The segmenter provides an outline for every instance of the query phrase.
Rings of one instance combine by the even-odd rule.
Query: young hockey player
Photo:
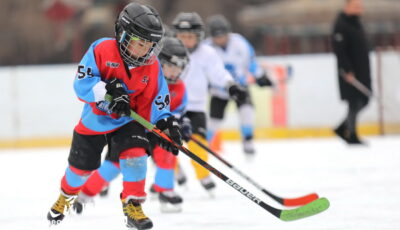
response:
[[[272,84],[265,73],[256,62],[254,50],[248,41],[242,36],[236,33],[231,32],[230,24],[223,15],[216,15],[209,18],[208,23],[208,29],[212,38],[208,38],[203,42],[214,47],[218,54],[222,59],[225,65],[226,70],[230,72],[236,82],[246,89],[245,94],[245,100],[236,102],[239,114],[240,127],[242,138],[244,152],[248,154],[254,154],[255,150],[253,145],[254,127],[254,119],[255,121],[254,109],[248,87],[247,79],[247,75],[250,74],[256,79],[256,83],[260,86],[271,86]],[[210,142],[215,133],[219,128],[224,117],[226,107],[229,100],[229,92],[225,89],[212,87],[211,92],[212,94],[210,106],[210,117],[208,133],[208,139]]]
[[[204,24],[200,16],[194,12],[189,13],[179,13],[173,21],[172,29],[174,30],[176,37],[182,41],[190,53],[190,60],[188,72],[182,78],[188,91],[188,102],[186,116],[190,119],[193,130],[193,136],[205,144],[207,144],[206,137],[207,130],[206,125],[206,106],[208,98],[208,89],[209,85],[226,89],[231,97],[235,98],[238,101],[242,101],[244,97],[243,92],[238,85],[236,85],[228,72],[224,69],[223,62],[212,47],[201,43],[204,36]],[[210,172],[192,160],[197,178],[206,190],[210,191],[216,186],[210,177]],[[205,150],[192,141],[188,141],[188,148],[201,158],[206,161],[208,160],[208,154]]]
[[[184,112],[187,101],[187,96],[184,84],[179,78],[187,65],[189,60],[187,50],[177,38],[167,37],[163,39],[163,47],[159,55],[159,59],[163,70],[164,76],[168,84],[171,100],[170,109],[172,114],[178,119],[182,120],[182,133],[184,137],[190,136],[190,123],[181,116]],[[180,205],[183,200],[178,194],[174,192],[174,171],[176,164],[176,156],[170,154],[159,146],[153,146],[152,156],[156,165],[156,171],[154,183],[151,190],[158,194],[158,198],[161,204],[161,210],[166,212],[177,211],[181,210]],[[85,204],[92,202],[94,196],[101,193],[102,189],[108,186],[109,183],[119,175],[120,168],[118,159],[112,159],[109,153],[100,167],[91,175],[83,186],[78,196],[73,205],[74,210],[79,214],[81,213]]]
[[[116,39],[107,38],[99,39],[92,44],[79,64],[77,73],[74,83],[74,89],[79,99],[85,103],[80,121],[75,128],[70,153],[68,160],[69,164],[61,181],[61,194],[48,213],[47,218],[51,224],[59,224],[64,218],[68,210],[91,172],[100,166],[101,154],[104,146],[108,145],[108,150],[111,158],[118,159],[123,178],[123,189],[120,195],[127,227],[134,227],[140,229],[151,229],[154,223],[144,214],[141,205],[147,196],[144,190],[150,141],[153,141],[174,154],[178,154],[178,149],[171,143],[146,134],[145,129],[129,116],[131,109],[154,124],[159,128],[167,132],[176,143],[181,144],[181,136],[178,124],[174,116],[170,113],[169,106],[170,101],[168,89],[157,56],[160,50],[160,43],[164,32],[161,20],[156,11],[152,7],[130,2],[120,13],[115,25]],[[112,102],[105,101],[106,94],[112,96]]]

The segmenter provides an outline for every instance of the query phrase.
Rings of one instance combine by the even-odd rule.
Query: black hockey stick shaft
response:
[[[319,198],[317,194],[315,193],[309,194],[301,197],[295,198],[283,198],[276,195],[270,192],[264,188],[250,177],[244,173],[236,167],[227,161],[218,154],[194,137],[192,135],[191,140],[193,141],[201,147],[207,151],[219,160],[228,167],[230,168],[241,176],[256,187],[258,189],[279,203],[286,206],[297,206],[304,205],[313,201]]]

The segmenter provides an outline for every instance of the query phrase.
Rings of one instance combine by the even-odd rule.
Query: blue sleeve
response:
[[[184,93],[184,94],[182,98],[181,104],[173,111],[171,111],[173,115],[182,116],[185,111],[188,101],[187,92],[185,88]]]
[[[92,43],[88,50],[83,57],[78,66],[77,74],[76,74],[74,82],[74,89],[76,94],[78,98],[88,103],[94,102],[98,101],[94,92],[93,87],[98,84],[101,80],[101,75],[98,67],[96,62],[95,53],[95,47],[99,44],[105,40],[109,39],[111,38],[104,38],[96,41]]]
[[[158,121],[164,118],[166,118],[172,116],[171,112],[170,111],[170,96],[168,86],[163,74],[162,69],[160,64],[159,64],[158,85],[158,92],[153,101],[151,107],[151,111],[150,122],[154,124]]]

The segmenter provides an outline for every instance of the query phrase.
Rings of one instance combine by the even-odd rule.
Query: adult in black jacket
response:
[[[349,144],[362,144],[357,134],[356,128],[357,114],[368,104],[369,98],[359,90],[353,86],[354,82],[358,81],[371,90],[370,64],[369,57],[369,49],[367,40],[365,35],[364,30],[359,18],[363,11],[362,0],[346,0],[345,8],[340,12],[335,22],[332,41],[333,41],[333,49],[337,59],[338,73],[341,99],[347,101],[348,105],[348,112],[346,117],[342,123],[334,130],[337,135],[343,139]]]

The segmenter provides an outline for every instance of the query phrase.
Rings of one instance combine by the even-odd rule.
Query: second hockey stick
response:
[[[260,199],[243,187],[203,160],[182,145],[179,145],[173,141],[164,133],[154,125],[148,121],[132,110],[130,116],[145,128],[159,137],[170,142],[175,146],[182,152],[212,173],[227,184],[247,198],[252,201],[259,206],[281,220],[286,221],[291,221],[300,219],[315,215],[324,211],[329,208],[330,202],[325,198],[320,198],[311,202],[311,203],[305,205],[294,209],[284,210],[275,208],[265,203]],[[106,100],[110,101],[111,98],[110,95],[106,95]]]
[[[258,189],[279,203],[285,206],[299,206],[307,204],[313,201],[318,199],[320,197],[315,193],[309,194],[301,197],[295,198],[283,198],[276,195],[270,192],[257,183],[252,179],[237,168],[228,162],[223,158],[208,147],[202,143],[194,137],[191,137],[191,140],[207,151],[219,160],[228,167],[230,168],[241,176],[256,187]]]

